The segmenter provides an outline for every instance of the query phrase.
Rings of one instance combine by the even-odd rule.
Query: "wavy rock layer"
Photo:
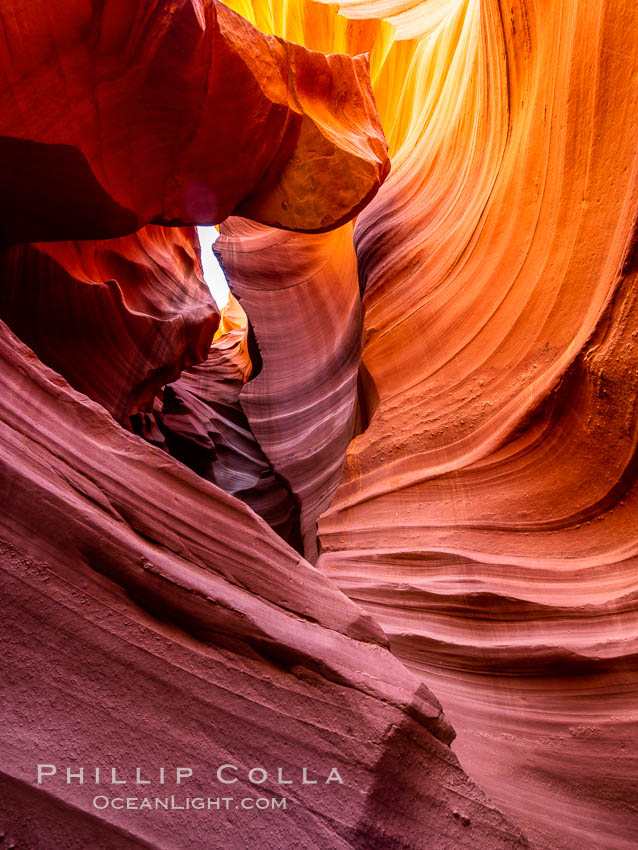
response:
[[[362,403],[372,423],[350,446],[337,496],[320,522],[320,566],[384,625],[395,653],[431,684],[459,732],[455,747],[466,769],[542,847],[630,849],[635,843],[638,821],[631,778],[636,774],[636,578],[636,342],[638,66],[638,11],[627,0],[602,0],[594,3],[479,0],[408,4],[352,0],[340,4],[349,21],[310,2],[255,4],[238,0],[233,5],[266,29],[321,49],[358,50],[368,42],[375,96],[393,158],[392,175],[354,226],[358,266],[365,297]]]
[[[27,767],[40,760],[65,763],[72,738],[80,760],[108,752],[113,763],[151,765],[181,761],[190,746],[199,775],[234,759],[248,767],[259,752],[298,772],[305,762],[350,774],[341,796],[294,787],[299,804],[283,821],[227,818],[229,846],[501,848],[522,841],[463,774],[450,750],[452,730],[426,685],[432,685],[459,734],[454,745],[465,769],[539,846],[548,850],[628,850],[636,845],[638,10],[631,0],[344,0],[342,16],[309,0],[233,1],[260,28],[325,52],[368,52],[377,107],[393,154],[393,174],[366,209],[389,167],[362,58],[324,56],[261,34],[216,2],[3,4],[1,57],[10,69],[1,93],[0,183],[7,200],[0,215],[3,243],[112,238],[148,224],[212,223],[233,214],[218,248],[232,285],[249,315],[263,360],[261,371],[242,391],[237,374],[223,415],[214,396],[231,390],[208,362],[165,394],[171,432],[237,453],[215,463],[234,488],[257,444],[261,461],[297,500],[305,553],[314,557],[314,523],[339,485],[320,522],[318,572],[246,506],[117,426],[1,328],[0,458],[8,715],[4,785],[18,842],[152,846],[203,842],[196,819],[179,816],[169,823],[110,811],[98,819],[63,785],[44,798]],[[101,402],[124,412],[135,408],[145,374]],[[43,246],[12,248],[22,264],[61,261]],[[355,400],[363,289],[364,346]],[[264,225],[331,234],[281,234]],[[130,701],[131,670],[144,698]]]
[[[437,848],[508,848],[527,845],[464,775],[448,746],[453,734],[434,696],[385,649],[385,637],[376,624],[288,546],[246,506],[118,426],[102,408],[75,392],[0,324],[0,415],[2,480],[0,522],[3,579],[2,660],[6,712],[2,726],[3,774],[3,834],[20,846],[79,848],[95,842],[111,847],[208,847],[211,821],[190,811],[169,813],[93,809],[94,788],[57,782],[35,785],[35,764],[117,764],[125,774],[157,775],[157,764],[186,764],[194,770],[189,796],[228,796],[212,783],[219,764],[237,765],[240,778],[232,797],[280,796],[275,767],[294,780],[286,812],[213,812],[227,848],[419,847],[425,829]],[[324,780],[335,766],[343,776],[340,786],[301,785],[301,767],[308,765]],[[256,789],[245,780],[248,768],[264,764],[271,777]],[[158,795],[185,791],[169,779]]]
[[[246,316],[236,300],[232,296],[222,312],[220,325],[205,362],[184,371],[177,380],[163,389],[161,402],[157,399],[154,412],[133,418],[132,429],[182,462],[198,474],[248,505],[271,526],[276,533],[298,551],[302,551],[298,502],[285,482],[276,474],[253,433],[239,402],[241,391],[254,369],[248,351],[248,330]]]
[[[233,212],[274,225],[309,231],[327,230],[352,217],[374,195],[389,169],[386,146],[373,102],[365,57],[326,56],[263,34],[222,4],[197,0],[87,3],[82,0],[37,0],[26,7],[22,0],[7,0],[0,11],[3,36],[0,59],[6,78],[0,94],[0,188],[11,201],[0,212],[0,242],[24,242],[115,237],[132,232],[146,224],[210,224],[220,222]]]
[[[381,198],[356,224],[357,251],[365,279],[366,342],[363,358],[380,400],[370,428],[352,444],[336,499],[320,527],[325,569],[386,628],[394,651],[435,689],[458,732],[456,750],[469,773],[528,833],[550,848],[631,848],[638,830],[638,817],[630,777],[635,776],[638,611],[635,580],[638,518],[636,491],[636,333],[635,272],[628,258],[638,204],[636,137],[638,48],[625,35],[638,30],[635,5],[624,3],[507,3],[507,14],[494,2],[460,8],[446,26],[428,41],[434,74],[445,67],[428,103],[428,120],[394,158],[394,177]]]
[[[0,251],[0,317],[37,352],[39,358],[64,376],[73,386],[104,406],[114,417],[120,420],[151,405],[155,393],[166,383],[177,377],[184,368],[205,359],[220,316],[204,282],[193,229],[149,226],[129,236],[109,240],[16,245]]]
[[[325,235],[307,235],[281,232],[237,218],[225,222],[214,248],[231,287],[250,319],[260,353],[261,371],[243,388],[239,400],[251,429],[277,475],[284,479],[298,504],[300,525],[306,557],[317,560],[317,518],[330,502],[338,482],[346,449],[352,437],[355,423],[357,377],[361,343],[361,309],[351,224]]]
[[[0,562],[3,573],[2,630],[6,711],[2,731],[3,834],[13,844],[44,848],[209,846],[211,821],[180,809],[166,818],[140,810],[95,808],[91,786],[35,783],[36,763],[115,766],[123,773],[156,774],[159,765],[187,764],[194,772],[188,796],[221,797],[213,782],[219,764],[237,765],[240,774],[231,797],[281,796],[276,771],[293,778],[286,812],[215,810],[217,830],[228,848],[420,847],[424,832],[438,848],[512,848],[528,844],[464,774],[449,746],[455,734],[428,688],[390,653],[381,628],[269,527],[250,507],[212,483],[216,481],[266,513],[275,513],[277,473],[255,439],[239,396],[249,371],[246,331],[225,317],[221,333],[208,345],[217,314],[203,293],[193,234],[138,226],[213,222],[233,212],[281,227],[325,231],[351,218],[375,194],[388,169],[386,147],[370,94],[366,59],[320,55],[263,35],[222,6],[192,1],[167,4],[35,4],[26,20],[18,3],[2,7],[3,51],[12,68],[0,97],[4,127],[1,185],[10,199],[0,221],[14,270],[6,316],[40,353],[96,401],[73,389],[0,322]],[[341,287],[349,321],[328,337],[333,379],[326,383],[329,413],[346,422],[353,416],[352,389],[360,343],[359,304],[350,228],[336,231],[323,281]],[[196,357],[180,348],[186,335],[202,364],[185,371],[149,407],[156,389]],[[306,767],[323,780],[337,769],[341,793],[302,779]],[[337,467],[321,442],[314,463],[331,463],[325,478],[335,485]],[[263,341],[262,373],[273,381],[274,347]],[[255,790],[245,774],[266,763],[269,778]],[[322,503],[318,483],[306,495],[312,522]],[[155,448],[118,425],[106,408],[158,444]],[[198,467],[199,476],[161,450],[164,446]],[[336,368],[346,350],[350,359],[345,379]],[[313,286],[301,274],[298,301]],[[338,250],[346,233],[349,252],[345,265]],[[336,437],[343,453],[349,434],[341,427]],[[286,326],[292,338],[300,305]],[[25,295],[36,301],[28,322]],[[46,308],[60,327],[46,327]]]

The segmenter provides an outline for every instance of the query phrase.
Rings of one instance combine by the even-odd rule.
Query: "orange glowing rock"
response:
[[[219,755],[218,721],[233,734],[233,757],[244,760],[284,739],[291,767],[332,758],[355,777],[341,798],[320,804],[305,792],[285,832],[254,820],[223,838],[225,846],[385,847],[488,850],[532,845],[542,850],[629,850],[638,832],[635,804],[638,623],[638,416],[638,6],[629,0],[345,0],[337,7],[308,0],[250,0],[123,3],[51,2],[3,3],[0,182],[6,197],[0,227],[7,260],[6,318],[17,335],[75,386],[123,419],[158,395],[152,409],[127,421],[151,447],[69,387],[0,323],[0,458],[5,475],[0,530],[7,584],[5,657],[18,719],[37,706],[53,716],[47,747],[79,727],[87,749],[122,740],[138,759],[148,755],[139,725],[122,723],[127,668],[149,697],[142,725],[159,731],[176,758],[186,739],[209,761]],[[16,725],[5,728],[13,771],[2,794],[23,814],[25,841],[55,834],[57,805],[96,846],[125,838],[132,821],[85,820],[54,794],[35,810],[24,765],[33,748]],[[234,294],[210,345],[217,314],[203,290],[193,235],[184,225],[223,222],[216,250]],[[81,699],[87,679],[118,708],[96,724]],[[196,823],[174,821],[167,840],[202,844]],[[169,247],[147,267],[138,248],[152,231]],[[119,288],[149,305],[122,318],[112,303]],[[73,310],[105,347],[97,352],[73,330]],[[108,297],[98,308],[82,306],[75,290]],[[138,819],[134,839],[153,842],[153,827]],[[124,324],[134,341],[122,347]]]
[[[99,241],[57,242],[15,245],[0,251],[2,286],[0,293],[0,318],[31,345],[43,362],[57,370],[76,388],[104,406],[117,420],[151,406],[154,395],[163,385],[176,378],[184,368],[205,359],[220,316],[204,282],[192,228],[171,228],[148,226],[129,236]]]
[[[353,232],[365,315],[359,403],[370,421],[349,447],[335,499],[319,520],[319,566],[384,625],[395,651],[440,697],[458,732],[455,747],[466,769],[540,847],[629,848],[638,829],[633,804],[636,693],[638,509],[636,497],[636,321],[638,170],[638,8],[621,0],[591,5],[573,1],[429,0],[408,5],[390,0],[343,0],[339,15],[328,5],[233,0],[232,5],[263,28],[322,50],[370,51],[373,89],[392,158],[392,173],[378,195],[358,218]],[[295,278],[298,257],[278,266],[281,282],[280,313],[287,317],[286,267]],[[301,357],[293,339],[288,349],[308,376],[313,373],[313,356]],[[303,457],[288,446],[288,468]],[[308,322],[314,321],[315,303],[307,307]],[[286,340],[277,356],[286,361]]]
[[[308,231],[328,230],[351,218],[374,195],[389,170],[386,145],[373,102],[366,57],[325,56],[260,32],[219,2],[149,0],[132,5],[114,1],[96,7],[84,0],[35,0],[26,11],[22,0],[7,0],[0,13],[3,35],[0,59],[6,69],[1,93],[0,186],[12,204],[4,203],[0,215],[0,240],[12,242],[107,237],[127,234],[150,222],[165,224],[218,223],[234,212],[274,225]]]

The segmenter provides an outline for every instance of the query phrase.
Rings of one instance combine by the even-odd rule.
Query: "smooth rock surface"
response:
[[[339,17],[328,4],[233,1],[232,5],[263,28],[322,50],[370,51],[374,94],[392,157],[392,172],[378,195],[357,219],[354,236],[364,308],[364,340],[359,398],[370,424],[350,445],[335,499],[319,521],[319,566],[384,625],[394,652],[434,689],[457,730],[456,749],[465,768],[532,839],[550,850],[628,850],[636,845],[638,818],[633,783],[636,772],[637,620],[636,387],[638,151],[638,10],[629,1],[437,0],[407,4],[389,0],[343,0]]]
[[[362,322],[358,278],[350,224],[328,234],[308,235],[280,231],[233,217],[224,223],[214,249],[233,292],[250,318],[261,360],[259,373],[243,387],[239,400],[251,429],[275,472],[285,481],[297,503],[305,556],[315,562],[317,555],[317,519],[330,502],[338,482],[345,453],[355,431],[357,382],[361,344]]]
[[[372,620],[289,547],[247,507],[121,427],[97,404],[75,392],[0,324],[0,421],[2,596],[3,759],[0,828],[16,846],[74,848],[88,846],[173,848],[210,846],[211,828],[228,848],[420,847],[424,831],[439,848],[510,848],[528,845],[463,774],[448,745],[453,735],[435,696],[385,648],[385,636]],[[279,766],[288,780],[286,811],[145,811],[94,807],[95,795],[117,797],[118,789],[90,784],[88,766],[118,766],[118,777],[155,776],[156,784],[126,787],[125,797],[281,798],[281,786],[274,781]],[[65,784],[64,775],[36,785],[36,764],[87,766],[86,785]],[[157,784],[158,765],[190,767],[194,772],[187,785]],[[221,788],[214,776],[223,763],[238,767],[238,784]],[[270,778],[257,786],[247,781],[249,768],[264,766]],[[324,781],[315,785],[300,782],[304,765]],[[324,784],[334,766],[344,783]]]
[[[41,794],[30,767],[42,757],[63,764],[74,740],[73,757],[90,764],[96,751],[123,765],[190,759],[203,778],[223,759],[248,767],[267,756],[297,774],[303,764],[344,769],[343,795],[296,785],[292,810],[217,821],[227,847],[479,848],[523,846],[519,828],[542,850],[634,850],[638,828],[635,796],[638,674],[637,322],[638,244],[638,11],[634,0],[344,0],[340,9],[306,0],[233,0],[229,4],[268,36],[217,3],[53,3],[8,1],[1,10],[6,85],[0,89],[1,237],[19,257],[49,265],[38,240],[120,237],[145,225],[224,222],[217,250],[234,291],[248,314],[258,355],[249,381],[239,334],[209,349],[154,402],[166,422],[147,412],[139,433],[164,447],[176,436],[202,448],[206,469],[194,471],[119,427],[103,408],[72,390],[2,326],[0,380],[4,680],[9,688],[2,799],[10,802],[16,840],[36,846],[198,846],[211,836],[193,816],[163,821],[129,812],[98,814],[63,785]],[[107,366],[84,390],[117,413],[136,406],[111,399],[120,371]],[[290,516],[272,496],[277,479],[296,504],[305,560],[290,544]],[[17,330],[46,361],[47,328],[35,318]],[[182,369],[179,333],[161,355],[157,336],[152,357]],[[51,363],[70,378],[86,349]],[[50,302],[33,279],[34,308]]]
[[[217,0],[151,0],[91,2],[84,0],[7,0],[0,11],[0,63],[5,77],[0,92],[0,192],[12,201],[0,210],[0,242],[19,242],[103,238],[131,233],[146,224],[214,224],[235,213],[273,225],[308,231],[326,231],[348,220],[372,198],[389,170],[387,149],[372,98],[366,57],[327,56],[261,33]]]
[[[0,250],[0,317],[31,347],[45,363],[60,372],[76,388],[100,403],[119,421],[151,406],[156,392],[188,366],[205,360],[220,316],[202,276],[197,240],[193,228],[169,228],[150,225],[129,236],[98,241],[58,242],[14,245]]]

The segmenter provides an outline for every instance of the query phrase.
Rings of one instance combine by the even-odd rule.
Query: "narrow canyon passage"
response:
[[[7,0],[0,12],[5,87],[0,87],[0,186],[7,200],[0,215],[0,566],[3,590],[1,674],[8,687],[2,737],[0,826],[16,845],[35,849],[228,847],[426,850],[633,850],[636,844],[638,568],[638,144],[638,9],[631,0],[346,0],[338,6],[313,0],[138,0],[130,4]],[[290,803],[286,811],[217,811],[215,825],[184,810],[171,815],[95,807],[91,788],[33,776],[36,764],[66,765],[70,762],[157,773],[158,765],[190,765],[193,794],[263,795]],[[237,771],[237,786],[213,785],[220,765]],[[250,776],[255,767],[268,774],[257,790]]]
[[[350,22],[309,2],[286,9],[238,2],[236,8],[263,27],[320,49],[370,50],[375,97],[392,156],[392,172],[379,193],[355,221],[354,240],[364,311],[361,404],[374,410],[370,426],[349,445],[336,496],[319,517],[320,568],[382,624],[394,654],[425,680],[440,698],[458,734],[454,747],[467,771],[540,847],[633,847],[638,821],[626,778],[638,772],[635,756],[636,622],[636,437],[635,262],[637,192],[635,50],[624,37],[637,26],[635,9],[629,3],[529,3],[461,2],[377,11],[373,2],[339,7]],[[297,267],[299,253],[285,248],[289,235],[264,232],[256,259],[242,259],[257,243],[254,226],[225,225],[234,275],[262,275]],[[284,463],[303,474],[289,434]],[[301,375],[311,370],[291,345]],[[261,418],[277,429],[273,408]],[[286,360],[286,337],[279,339],[280,359]],[[318,259],[323,250],[324,237],[314,237]],[[325,280],[332,299],[341,288]]]

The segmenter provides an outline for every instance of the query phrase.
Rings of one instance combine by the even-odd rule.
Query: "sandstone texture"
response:
[[[338,6],[307,0],[6,1],[0,9],[0,190],[0,543],[3,705],[0,828],[9,843],[35,850],[99,847],[409,850],[634,850],[637,841],[638,551],[638,8],[633,0],[346,0]],[[188,764],[190,796],[287,798],[286,810],[157,813],[94,807],[94,787],[35,781],[37,763],[119,766],[122,772]],[[219,224],[215,251],[233,294],[220,312],[206,289],[195,225]],[[221,787],[214,776],[223,763],[238,767],[238,785]],[[250,784],[247,771],[260,765],[269,773],[264,785]],[[334,767],[344,782],[324,784]],[[304,766],[320,781],[303,784]],[[277,768],[293,783],[277,784]]]
[[[5,73],[0,98],[2,133],[0,140],[0,188],[13,199],[0,215],[0,238],[9,243],[122,236],[148,224],[215,224],[234,213],[278,226],[310,231],[326,230],[350,218],[373,196],[389,168],[386,145],[373,104],[366,57],[327,56],[261,33],[220,2],[150,0],[90,2],[86,0],[9,0],[2,5],[2,43],[0,57]]]
[[[350,443],[335,497],[319,519],[319,567],[383,625],[394,652],[434,690],[458,733],[453,747],[466,770],[540,847],[628,849],[636,844],[638,815],[631,782],[636,773],[636,556],[638,552],[636,485],[638,118],[638,14],[634,3],[612,0],[593,4],[563,0],[548,2],[342,2],[337,17],[328,5],[237,2],[232,4],[261,27],[322,50],[370,51],[373,89],[392,158],[392,172],[377,196],[355,221],[354,243],[363,304],[363,346],[358,385],[359,435]],[[302,368],[310,376],[316,360],[310,352]]]
[[[449,746],[454,733],[429,689],[389,653],[382,630],[322,574],[305,561],[244,504],[120,426],[100,406],[70,388],[2,325],[0,329],[2,467],[3,683],[2,831],[18,845],[38,848],[211,847],[211,827],[233,848],[418,846],[424,828],[438,848],[524,847],[528,844],[464,774]],[[246,773],[253,767],[266,764],[271,778],[258,787],[259,797],[280,797],[282,788],[273,781],[278,767],[296,784],[286,787],[288,810],[237,812],[95,811],[92,801],[104,788],[35,782],[36,764],[65,764],[119,766],[121,775],[157,775],[158,766],[187,763],[193,772],[189,795],[218,798],[231,792],[213,783],[219,765],[236,765],[240,779],[231,794],[237,800],[255,795]],[[324,780],[321,786],[299,784],[304,765]],[[343,778],[336,791],[324,781],[334,766]],[[125,795],[142,796],[134,785]]]
[[[193,228],[169,228],[150,225],[129,236],[98,241],[58,242],[12,245],[0,250],[1,289],[0,294],[0,316],[37,354],[43,362],[60,372],[73,386],[104,406],[118,421],[151,406],[156,393],[186,367],[206,359],[220,317],[203,278]]]

